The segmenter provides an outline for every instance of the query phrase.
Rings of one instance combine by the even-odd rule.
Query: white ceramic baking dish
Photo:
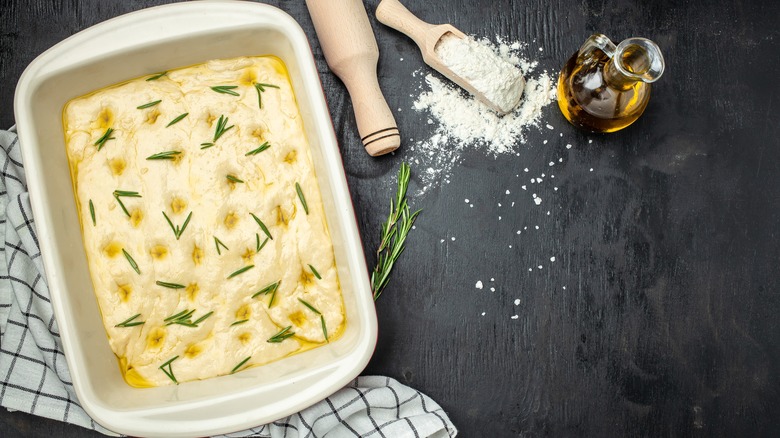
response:
[[[100,23],[61,42],[35,59],[23,74],[16,89],[15,112],[34,215],[54,311],[72,379],[81,405],[97,422],[111,430],[128,435],[177,437],[210,435],[245,429],[284,417],[325,398],[357,376],[366,365],[376,345],[376,319],[364,257],[342,163],[315,64],[305,34],[294,19],[277,8],[257,3],[213,1],[203,1],[174,4],[142,10]],[[274,54],[286,63],[304,122],[324,203],[344,295],[347,326],[343,336],[328,345],[232,375],[167,387],[140,389],[125,384],[106,337],[90,279],[68,169],[61,118],[63,106],[69,100],[93,90],[142,75],[220,58]]]

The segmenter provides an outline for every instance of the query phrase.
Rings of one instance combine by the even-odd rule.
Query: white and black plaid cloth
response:
[[[12,127],[10,131],[0,131],[0,226],[4,236],[0,250],[0,404],[10,410],[18,410],[79,425],[108,434],[113,434],[93,421],[80,406],[73,388],[50,301],[27,189],[19,142]],[[390,378],[378,376],[360,377],[328,398],[292,416],[229,436],[284,437],[386,437],[456,437],[456,429],[440,406],[427,396]]]

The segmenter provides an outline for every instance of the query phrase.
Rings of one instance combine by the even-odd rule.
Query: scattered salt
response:
[[[477,290],[478,289],[483,289],[483,285],[482,281],[477,281],[475,286]]]

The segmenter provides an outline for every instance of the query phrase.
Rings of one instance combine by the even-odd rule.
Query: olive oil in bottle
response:
[[[651,83],[660,78],[664,69],[664,62],[660,50],[652,41],[642,38],[632,38],[625,40],[616,46],[604,35],[597,34],[590,37],[583,45],[568,61],[561,71],[557,90],[558,104],[563,114],[573,125],[591,132],[612,132],[625,128],[638,119],[646,107],[650,96]]]

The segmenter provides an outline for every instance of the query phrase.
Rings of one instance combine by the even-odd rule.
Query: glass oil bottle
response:
[[[590,37],[568,61],[560,73],[557,93],[558,103],[563,115],[574,125],[589,132],[612,132],[625,128],[638,119],[645,109],[650,97],[651,83],[659,79],[664,70],[664,61],[659,48],[655,43],[644,38],[628,38],[616,46],[604,35],[597,34]]]

